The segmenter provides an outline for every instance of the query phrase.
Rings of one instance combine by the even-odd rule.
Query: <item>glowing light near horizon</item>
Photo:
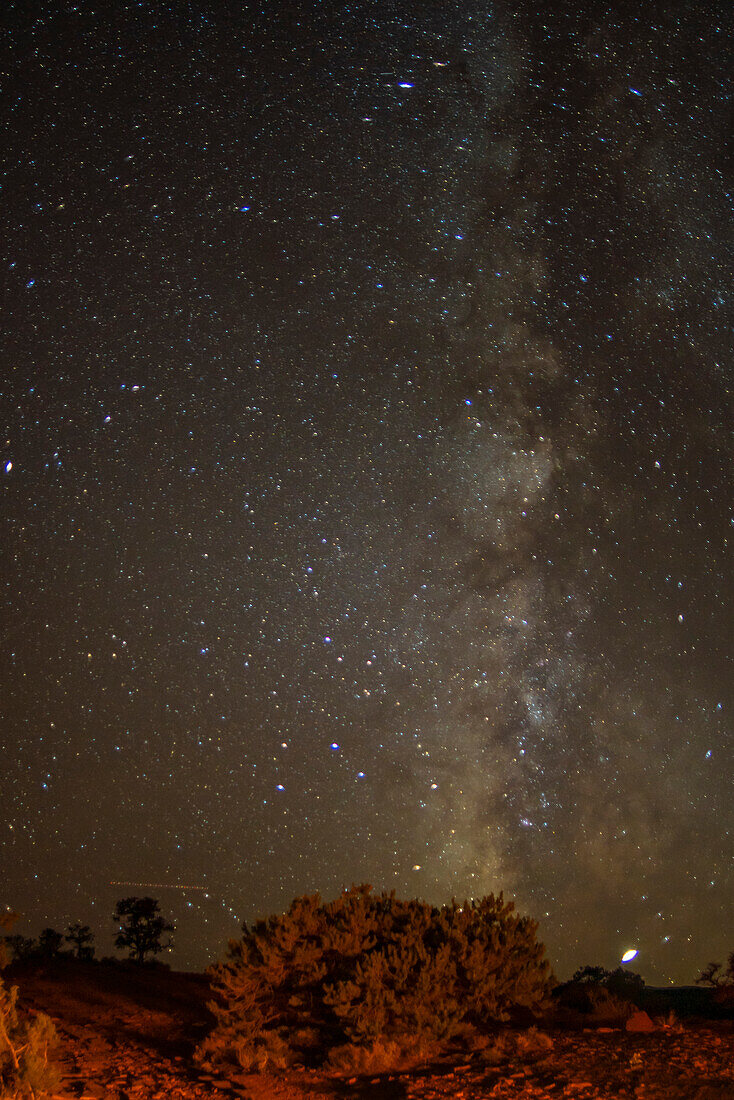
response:
[[[638,949],[628,949],[623,955],[621,959],[621,963],[626,963],[630,961],[636,957],[638,953]]]

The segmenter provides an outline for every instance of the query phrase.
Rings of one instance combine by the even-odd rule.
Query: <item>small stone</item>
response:
[[[100,1100],[109,1095],[106,1087],[98,1082],[85,1082],[83,1088],[83,1095],[86,1097],[94,1098],[94,1100]]]
[[[655,1025],[649,1015],[644,1010],[638,1010],[626,1021],[625,1028],[627,1032],[652,1032],[656,1030]]]

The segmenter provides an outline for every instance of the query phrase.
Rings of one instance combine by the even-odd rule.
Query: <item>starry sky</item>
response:
[[[329,897],[356,880],[439,903],[503,889],[536,919],[560,977],[584,963],[615,966],[625,948],[640,947],[634,966],[652,983],[689,982],[732,943],[732,578],[731,229],[727,165],[729,4],[508,4],[447,0],[290,4],[5,2],[0,20],[2,288],[2,643],[0,857],[6,902],[24,914],[18,932],[88,920],[107,952],[117,897],[151,892],[179,925],[174,965],[197,968],[218,955],[239,924],[316,890]]]

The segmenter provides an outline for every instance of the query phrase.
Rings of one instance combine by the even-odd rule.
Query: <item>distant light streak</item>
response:
[[[202,886],[175,884],[138,882],[114,880],[109,883],[110,886],[125,886],[145,888],[185,890],[193,890],[206,893],[209,888]]]
[[[620,962],[624,963],[628,962],[635,958],[638,953],[638,949],[628,949],[623,955]]]

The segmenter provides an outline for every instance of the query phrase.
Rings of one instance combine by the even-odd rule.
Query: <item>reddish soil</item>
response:
[[[694,1021],[639,1034],[622,1031],[546,1029],[554,1044],[549,1056],[537,1062],[489,1068],[460,1054],[419,1072],[341,1079],[303,1069],[275,1075],[201,1074],[191,1063],[192,1050],[211,1022],[206,1008],[207,986],[204,976],[156,970],[135,971],[121,967],[61,965],[32,970],[15,967],[3,976],[19,986],[22,1006],[47,1012],[55,1022],[61,1041],[58,1053],[64,1075],[62,1096],[71,1100],[106,1098],[110,1100],[195,1100],[208,1097],[239,1097],[251,1100],[441,1100],[549,1100],[560,1097],[570,1100],[734,1100],[734,1024],[730,1021]]]

